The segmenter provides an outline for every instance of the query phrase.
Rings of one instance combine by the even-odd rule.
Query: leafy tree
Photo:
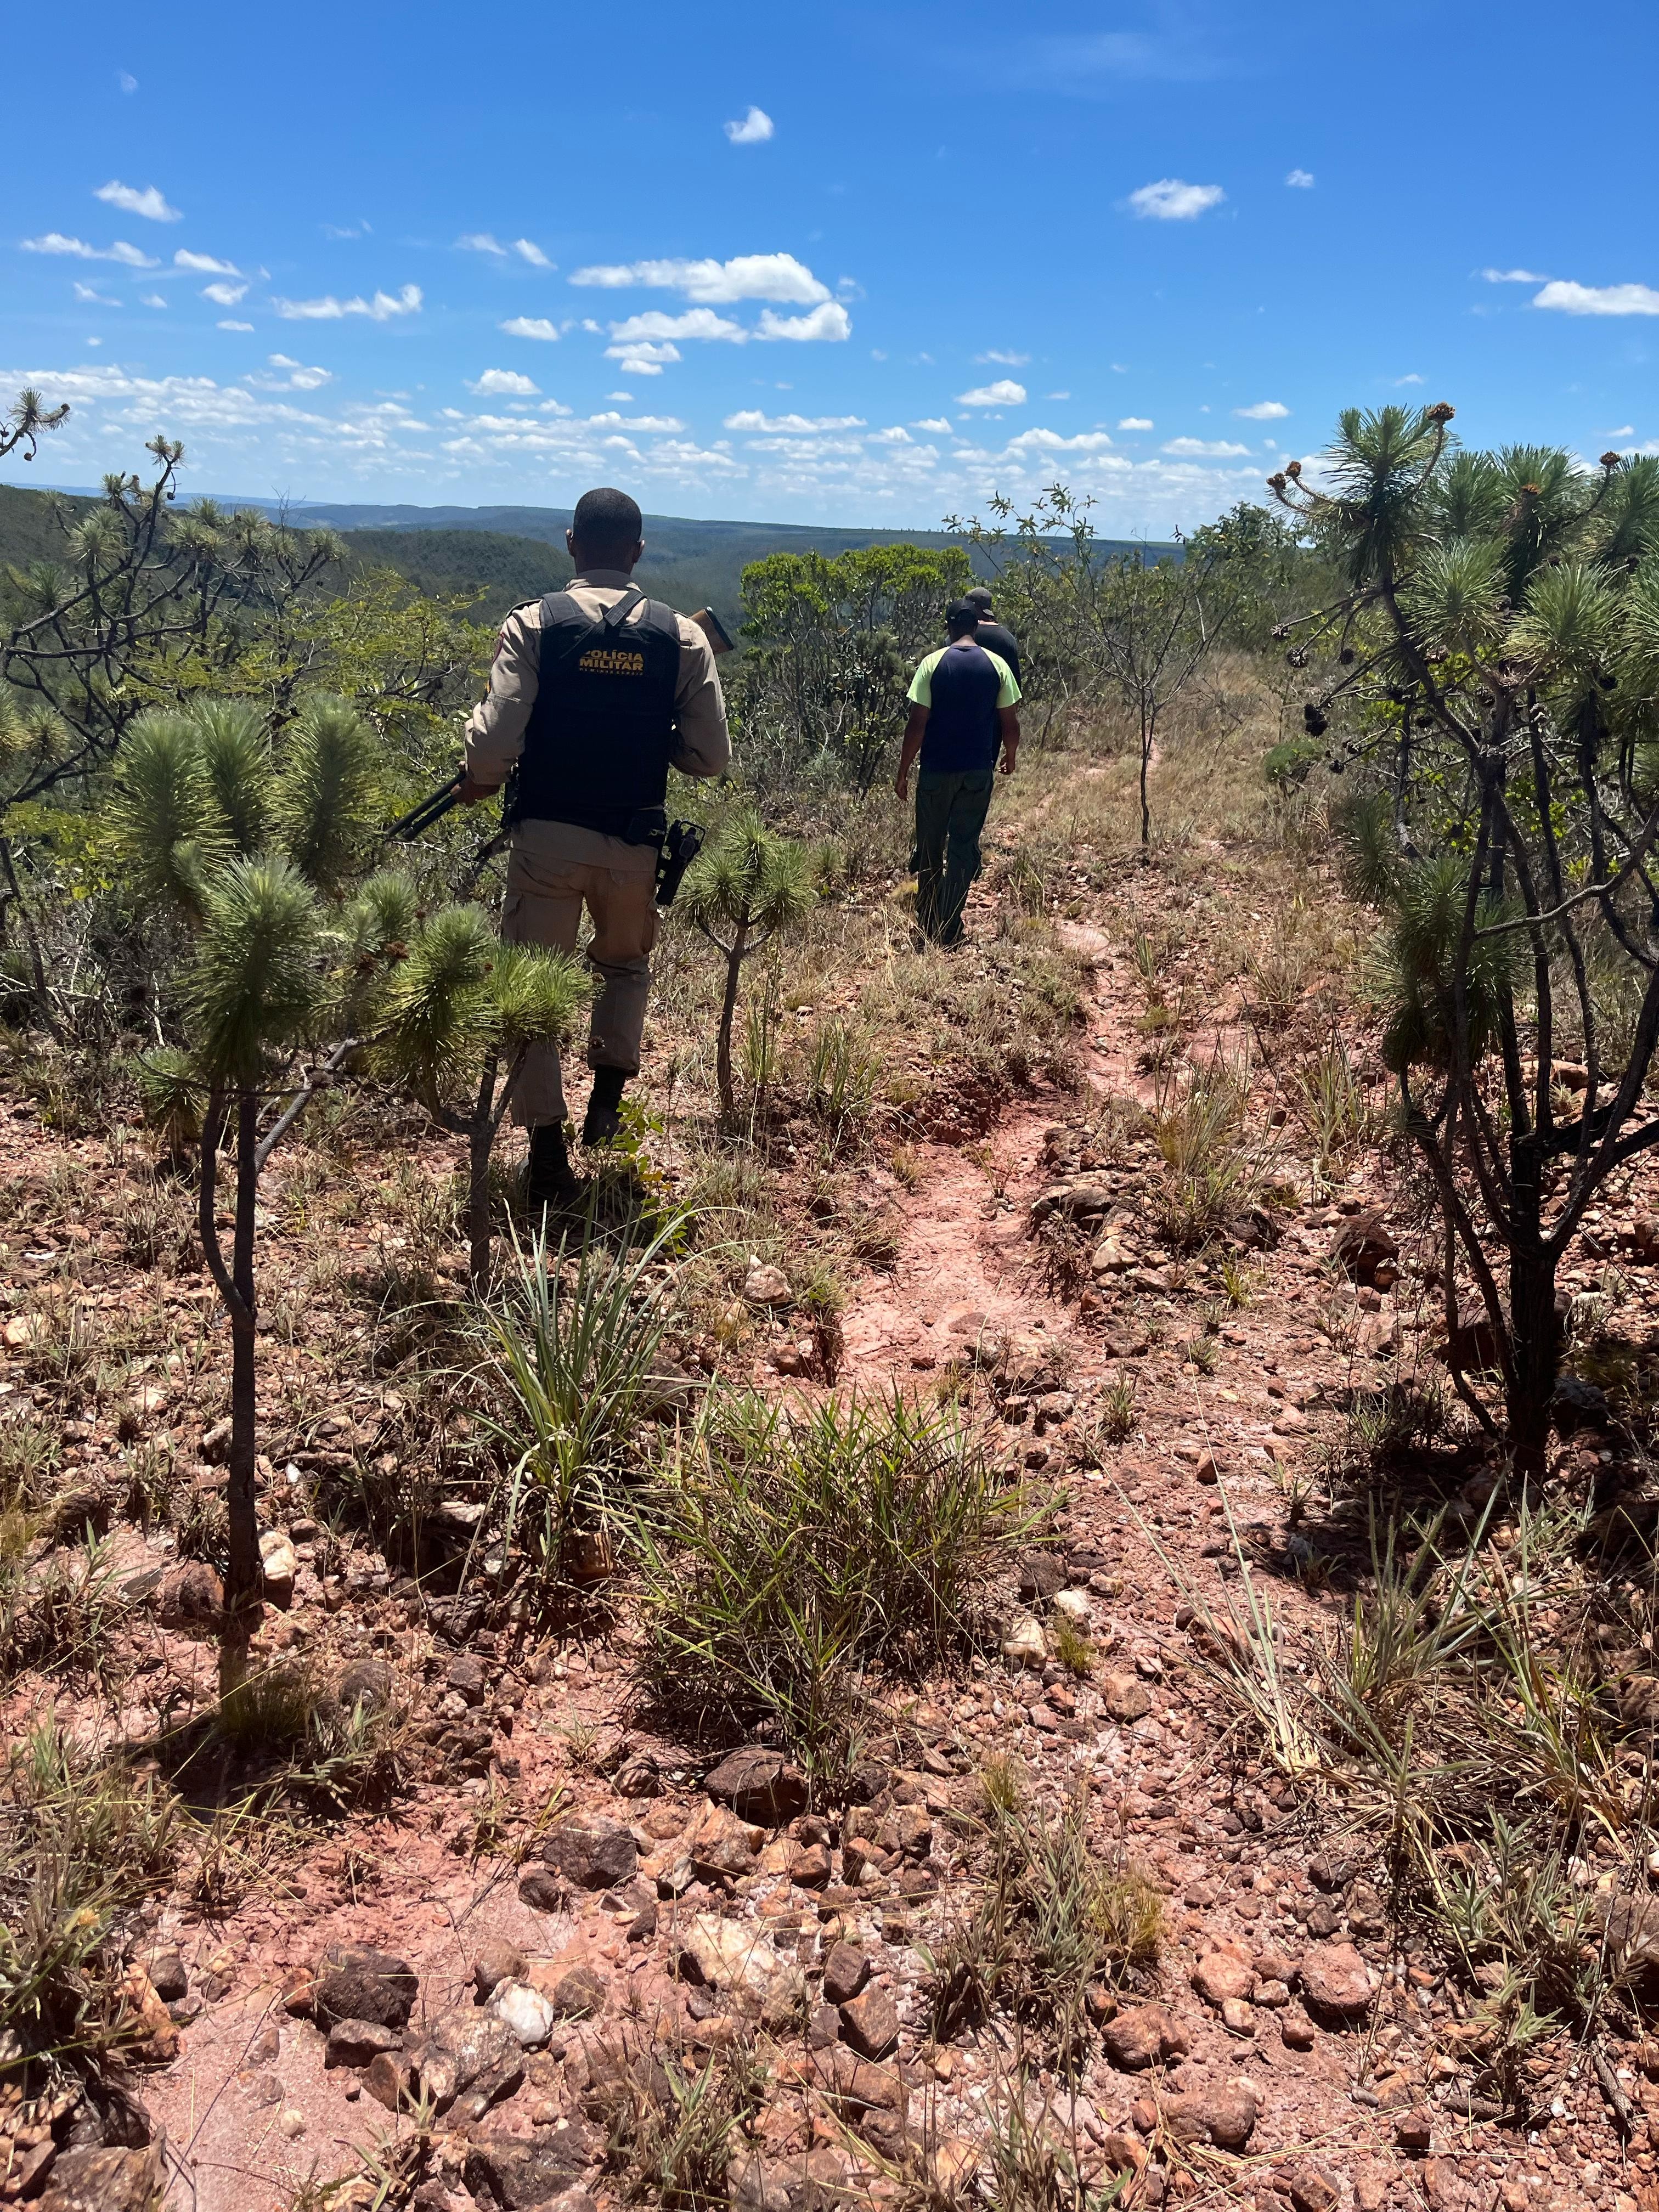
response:
[[[201,1100],[198,1222],[205,1260],[229,1317],[233,1348],[226,1653],[244,1642],[260,1578],[255,1485],[257,1435],[255,1213],[258,1179],[275,1147],[319,1091],[335,1079],[367,1032],[385,971],[413,931],[412,890],[390,872],[373,877],[348,904],[341,902],[352,860],[364,848],[376,794],[366,773],[373,733],[337,700],[307,702],[276,758],[258,715],[237,702],[203,702],[189,712],[153,710],[133,723],[122,753],[109,814],[132,900],[144,916],[183,921],[185,948],[171,1002],[179,1042],[153,1059],[146,1079],[151,1103],[175,1139],[189,1122],[186,1099]],[[232,1248],[227,1261],[216,1222],[220,1148],[228,1137],[236,1175]]]
[[[968,556],[960,548],[926,549],[898,543],[852,550],[836,557],[779,553],[744,568],[744,636],[751,647],[732,678],[733,709],[744,729],[746,760],[773,756],[780,777],[792,781],[817,762],[829,762],[862,793],[874,785],[896,731],[896,710],[915,659],[942,636],[944,607],[973,582]]]
[[[1593,471],[1558,449],[1514,447],[1490,455],[1458,449],[1445,406],[1344,412],[1317,490],[1294,464],[1270,480],[1274,493],[1342,571],[1341,593],[1299,626],[1289,658],[1308,673],[1307,729],[1332,736],[1334,769],[1355,767],[1362,788],[1347,817],[1358,885],[1382,908],[1389,1013],[1383,1052],[1399,1085],[1405,1126],[1433,1182],[1444,1230],[1446,1315],[1454,1343],[1487,1342],[1467,1364],[1500,1374],[1509,1442],[1523,1474],[1541,1470],[1560,1351],[1555,1276],[1599,1188],[1659,1139],[1647,1091],[1659,1030],[1659,887],[1650,860],[1659,831],[1659,462],[1607,453]],[[1459,1328],[1458,1278],[1477,1287],[1485,1327]],[[1497,1425],[1466,1375],[1455,1370],[1459,1389],[1489,1428]],[[1558,1080],[1564,1052],[1580,1057],[1571,1091]]]
[[[535,1043],[566,1038],[576,1012],[591,996],[591,983],[581,964],[559,951],[500,943],[488,917],[475,905],[445,906],[422,926],[390,987],[382,1012],[380,1057],[412,1089],[435,1122],[469,1140],[468,1222],[471,1281],[481,1293],[489,1279],[491,1245],[489,1174],[491,1150],[528,1048]]]
[[[1043,726],[1073,703],[1115,697],[1133,722],[1138,739],[1140,838],[1144,854],[1151,845],[1150,774],[1162,725],[1232,625],[1248,595],[1250,567],[1243,548],[1221,524],[1168,552],[1151,547],[1115,552],[1099,545],[1090,516],[1090,503],[1054,483],[1006,529],[1013,504],[1000,495],[991,501],[994,526],[962,526],[999,564],[999,609],[1019,635],[1031,696],[1048,708]]]
[[[803,921],[813,899],[806,851],[799,844],[768,831],[754,812],[736,814],[690,871],[681,898],[685,917],[724,955],[726,973],[717,1039],[716,1081],[723,1116],[729,1127],[737,1121],[737,1108],[732,1063],[732,1035],[743,963],[773,939]]]

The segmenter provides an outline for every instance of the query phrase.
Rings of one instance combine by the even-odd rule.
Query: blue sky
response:
[[[1585,9],[1422,0],[1051,7],[660,5],[610,11],[292,3],[279,11],[93,3],[66,35],[34,41],[0,149],[0,392],[32,380],[74,411],[31,471],[13,457],[4,478],[80,484],[141,465],[143,440],[161,428],[186,442],[190,489],[298,499],[564,505],[592,481],[620,483],[659,513],[919,527],[1060,477],[1095,495],[1104,530],[1163,534],[1252,495],[1283,455],[1316,453],[1342,404],[1449,398],[1468,439],[1659,449],[1659,257],[1650,179],[1656,14],[1627,0]]]

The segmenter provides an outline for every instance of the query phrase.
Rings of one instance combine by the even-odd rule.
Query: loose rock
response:
[[[365,2021],[399,2030],[407,2026],[419,1984],[413,1971],[403,1959],[368,1947],[342,1945],[331,1947],[319,1960],[311,2002],[319,2025],[326,2032],[338,2021]]]
[[[633,1880],[638,1863],[638,1850],[631,1833],[614,1820],[599,1818],[568,1818],[552,1824],[544,1845],[544,1859],[574,1887],[592,1890],[611,1888]]]
[[[872,1987],[841,2006],[842,2033],[847,2042],[862,2056],[872,2060],[884,2058],[896,2045],[899,2029],[898,2015],[890,1996],[883,1989]]]
[[[716,1802],[729,1806],[738,1820],[752,1826],[768,1827],[781,1826],[800,1816],[808,1808],[809,1791],[804,1778],[778,1753],[757,1746],[744,1746],[729,1754],[705,1779],[704,1790]]]
[[[522,2049],[537,2049],[545,2043],[558,2016],[552,2001],[544,1992],[527,1984],[509,1979],[499,1984],[490,2000],[491,2008],[507,2027]]]
[[[1310,2007],[1316,2011],[1350,2018],[1369,2011],[1377,1985],[1376,1977],[1352,1944],[1336,1942],[1310,1946],[1304,1956],[1300,1968],[1304,1995]]]
[[[1255,2092],[1242,2083],[1201,2081],[1162,2100],[1161,2115],[1170,2134],[1180,2142],[1211,2142],[1219,2148],[1237,2151],[1246,2148],[1257,2120],[1258,2101]]]
[[[150,2212],[161,2196],[165,2174],[160,2142],[141,2148],[113,2148],[71,2149],[58,2154],[38,2203],[40,2212]]]
[[[1107,2055],[1113,2064],[1126,2070],[1139,2070],[1157,2062],[1184,2057],[1188,2048],[1187,2037],[1164,2006],[1146,2003],[1121,2013],[1104,2027],[1103,2039]]]

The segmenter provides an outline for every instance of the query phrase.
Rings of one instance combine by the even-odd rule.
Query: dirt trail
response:
[[[917,1169],[913,1190],[900,1201],[906,1223],[900,1253],[890,1272],[864,1280],[843,1320],[843,1379],[853,1384],[883,1389],[964,1356],[981,1336],[1018,1327],[1075,1339],[1075,1314],[1034,1285],[1029,1230],[1029,1204],[1044,1179],[1043,1140],[1047,1129],[1077,1112],[1077,1097],[1040,1085],[981,1144],[938,1143],[915,1147]],[[1092,968],[1082,1058],[1085,1078],[1095,1092],[1139,1091],[1123,1016],[1103,992],[1110,962],[1109,939],[1091,927],[1061,924],[1061,940]],[[1086,1352],[1086,1343],[1073,1343],[1074,1356]]]

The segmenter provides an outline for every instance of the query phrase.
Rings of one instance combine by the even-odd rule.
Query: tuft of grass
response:
[[[620,2068],[604,2099],[602,2115],[607,2131],[607,2162],[626,2201],[657,2203],[671,2212],[714,2212],[732,2202],[731,2170],[765,2103],[769,2071],[753,2052],[741,2048],[710,2058],[695,2073],[671,2056]]]
[[[1012,1802],[988,1800],[989,1868],[975,1911],[934,1962],[933,2027],[941,2041],[996,2013],[1012,2015],[1049,2041],[1058,2060],[1073,2065],[1084,2041],[1087,1991],[1103,1981],[1120,1982],[1153,1966],[1164,1938],[1163,1895],[1149,1878],[1091,1832],[1084,1803],[1073,1799],[1055,1816],[1016,1796]]]
[[[992,1567],[1033,1526],[1038,1510],[1024,1492],[992,1469],[978,1445],[946,1410],[922,1411],[896,1396],[886,1403],[831,1397],[803,1413],[742,1396],[713,1405],[679,1463],[649,1500],[638,1522],[646,1632],[643,1676],[650,1695],[707,1735],[721,1735],[769,1722],[811,1768],[833,1771],[848,1761],[860,1721],[866,1671],[910,1677],[973,1641]]]
[[[1163,1186],[1155,1200],[1155,1218],[1164,1239],[1179,1252],[1200,1250],[1229,1223],[1256,1204],[1263,1181],[1263,1162],[1249,1139],[1245,1123],[1249,1090],[1249,1068],[1218,1054],[1207,1063],[1191,1068],[1184,1081],[1167,1087],[1154,1115],[1153,1133],[1165,1168]]]
[[[1085,1679],[1092,1674],[1095,1662],[1094,1646],[1080,1625],[1067,1615],[1058,1614],[1051,1626],[1049,1641],[1056,1661],[1074,1675]]]
[[[94,2067],[130,2038],[130,2025],[118,1989],[122,1946],[114,1937],[143,1899],[169,1887],[176,1864],[179,1826],[177,1802],[161,1784],[114,1763],[100,1765],[90,1761],[49,1721],[13,1745],[0,1795],[0,2047],[49,2069]]]
[[[1099,1434],[1109,1445],[1121,1445],[1129,1441],[1136,1432],[1137,1410],[1133,1381],[1127,1376],[1121,1376],[1101,1396],[1099,1415]]]
[[[603,1531],[617,1516],[623,1487],[638,1473],[637,1437],[670,1316],[659,1264],[681,1237],[683,1216],[664,1224],[644,1244],[610,1248],[595,1235],[585,1237],[574,1253],[538,1241],[518,1259],[482,1311],[482,1328],[493,1358],[487,1370],[507,1408],[485,1414],[485,1431],[512,1455],[489,1519],[500,1526],[503,1543],[526,1546],[545,1581],[563,1571],[567,1545]]]
[[[814,1031],[808,1051],[806,1093],[809,1109],[839,1137],[851,1123],[861,1121],[870,1112],[880,1073],[880,1063],[872,1039],[863,1025],[833,1018],[822,1022]]]
[[[1291,1069],[1290,1075],[1291,1103],[1311,1139],[1319,1174],[1327,1180],[1355,1151],[1378,1133],[1382,1120],[1340,1035],[1334,1030],[1323,1048],[1309,1060]]]

